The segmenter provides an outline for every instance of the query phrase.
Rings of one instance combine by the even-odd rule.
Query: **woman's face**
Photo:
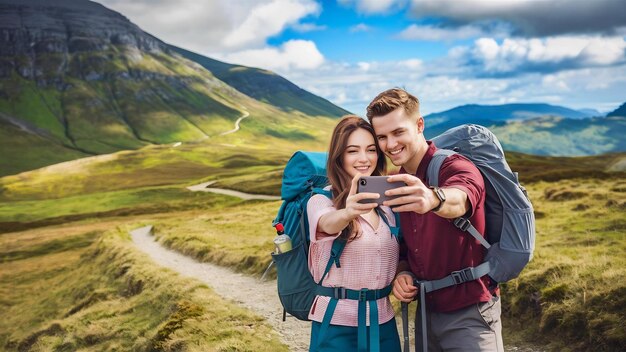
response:
[[[362,128],[358,128],[349,136],[343,156],[343,167],[350,177],[354,177],[358,173],[359,173],[365,176],[370,176],[376,168],[378,157],[375,141],[373,136],[366,130]]]

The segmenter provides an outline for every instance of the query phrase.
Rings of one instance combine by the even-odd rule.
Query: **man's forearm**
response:
[[[464,215],[471,207],[471,205],[468,199],[467,194],[459,189],[453,188],[446,188],[441,190],[445,191],[446,200],[440,210],[436,212],[438,216],[449,219],[453,219]]]

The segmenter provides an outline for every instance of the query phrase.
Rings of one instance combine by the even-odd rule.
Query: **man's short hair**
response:
[[[379,116],[384,116],[400,107],[402,107],[410,118],[415,118],[419,117],[419,99],[402,89],[398,88],[392,88],[381,93],[375,98],[372,101],[367,108],[367,117],[371,124],[373,118]]]

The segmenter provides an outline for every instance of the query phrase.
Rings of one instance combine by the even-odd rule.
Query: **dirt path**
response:
[[[172,250],[166,249],[156,242],[151,234],[152,227],[148,226],[131,231],[132,239],[139,249],[146,253],[158,264],[179,273],[184,276],[197,279],[210,286],[217,294],[238,304],[262,316],[281,337],[282,342],[289,346],[291,351],[308,351],[310,335],[310,323],[300,321],[292,317],[288,317],[286,322],[282,322],[282,309],[276,293],[276,284],[275,280],[262,282],[258,279],[235,272],[226,268],[208,263],[201,263],[191,258]]]
[[[282,322],[282,309],[276,291],[276,281],[265,281],[235,272],[227,268],[208,263],[201,263],[191,258],[164,247],[155,241],[152,235],[152,226],[147,226],[131,231],[131,237],[137,248],[149,255],[157,264],[170,269],[184,276],[197,279],[211,287],[218,295],[250,310],[263,317],[281,337],[281,341],[290,347],[290,351],[308,351],[310,336],[310,322],[304,322],[288,316],[286,322]],[[534,347],[506,345],[505,352],[542,352],[542,350]],[[410,325],[411,350],[413,352],[414,334],[412,321]],[[397,330],[402,334],[400,325]]]
[[[245,111],[242,114],[242,116],[236,120],[234,129],[226,132],[221,133],[220,136],[227,135],[236,132],[240,129],[240,122],[244,119],[248,117],[250,115],[249,112]]]
[[[217,188],[209,188],[207,187],[216,182],[217,181],[210,181],[207,182],[187,187],[188,190],[193,191],[198,191],[215,193],[227,195],[240,198],[246,200],[256,199],[265,200],[278,200],[282,199],[278,196],[274,196],[255,194],[250,194],[237,191]]]

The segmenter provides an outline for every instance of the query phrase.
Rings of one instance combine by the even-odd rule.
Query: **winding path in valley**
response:
[[[240,128],[240,122],[244,119],[248,117],[250,115],[248,111],[244,111],[242,114],[242,116],[236,120],[235,124],[235,128],[232,130],[221,133],[220,136],[226,135],[237,132]]]
[[[210,181],[199,184],[187,187],[188,190],[193,191],[209,192],[214,193],[227,195],[247,200],[259,199],[260,200],[281,200],[280,196],[276,196],[256,194],[252,194],[231,190],[218,188],[214,188],[208,187],[218,181]]]

